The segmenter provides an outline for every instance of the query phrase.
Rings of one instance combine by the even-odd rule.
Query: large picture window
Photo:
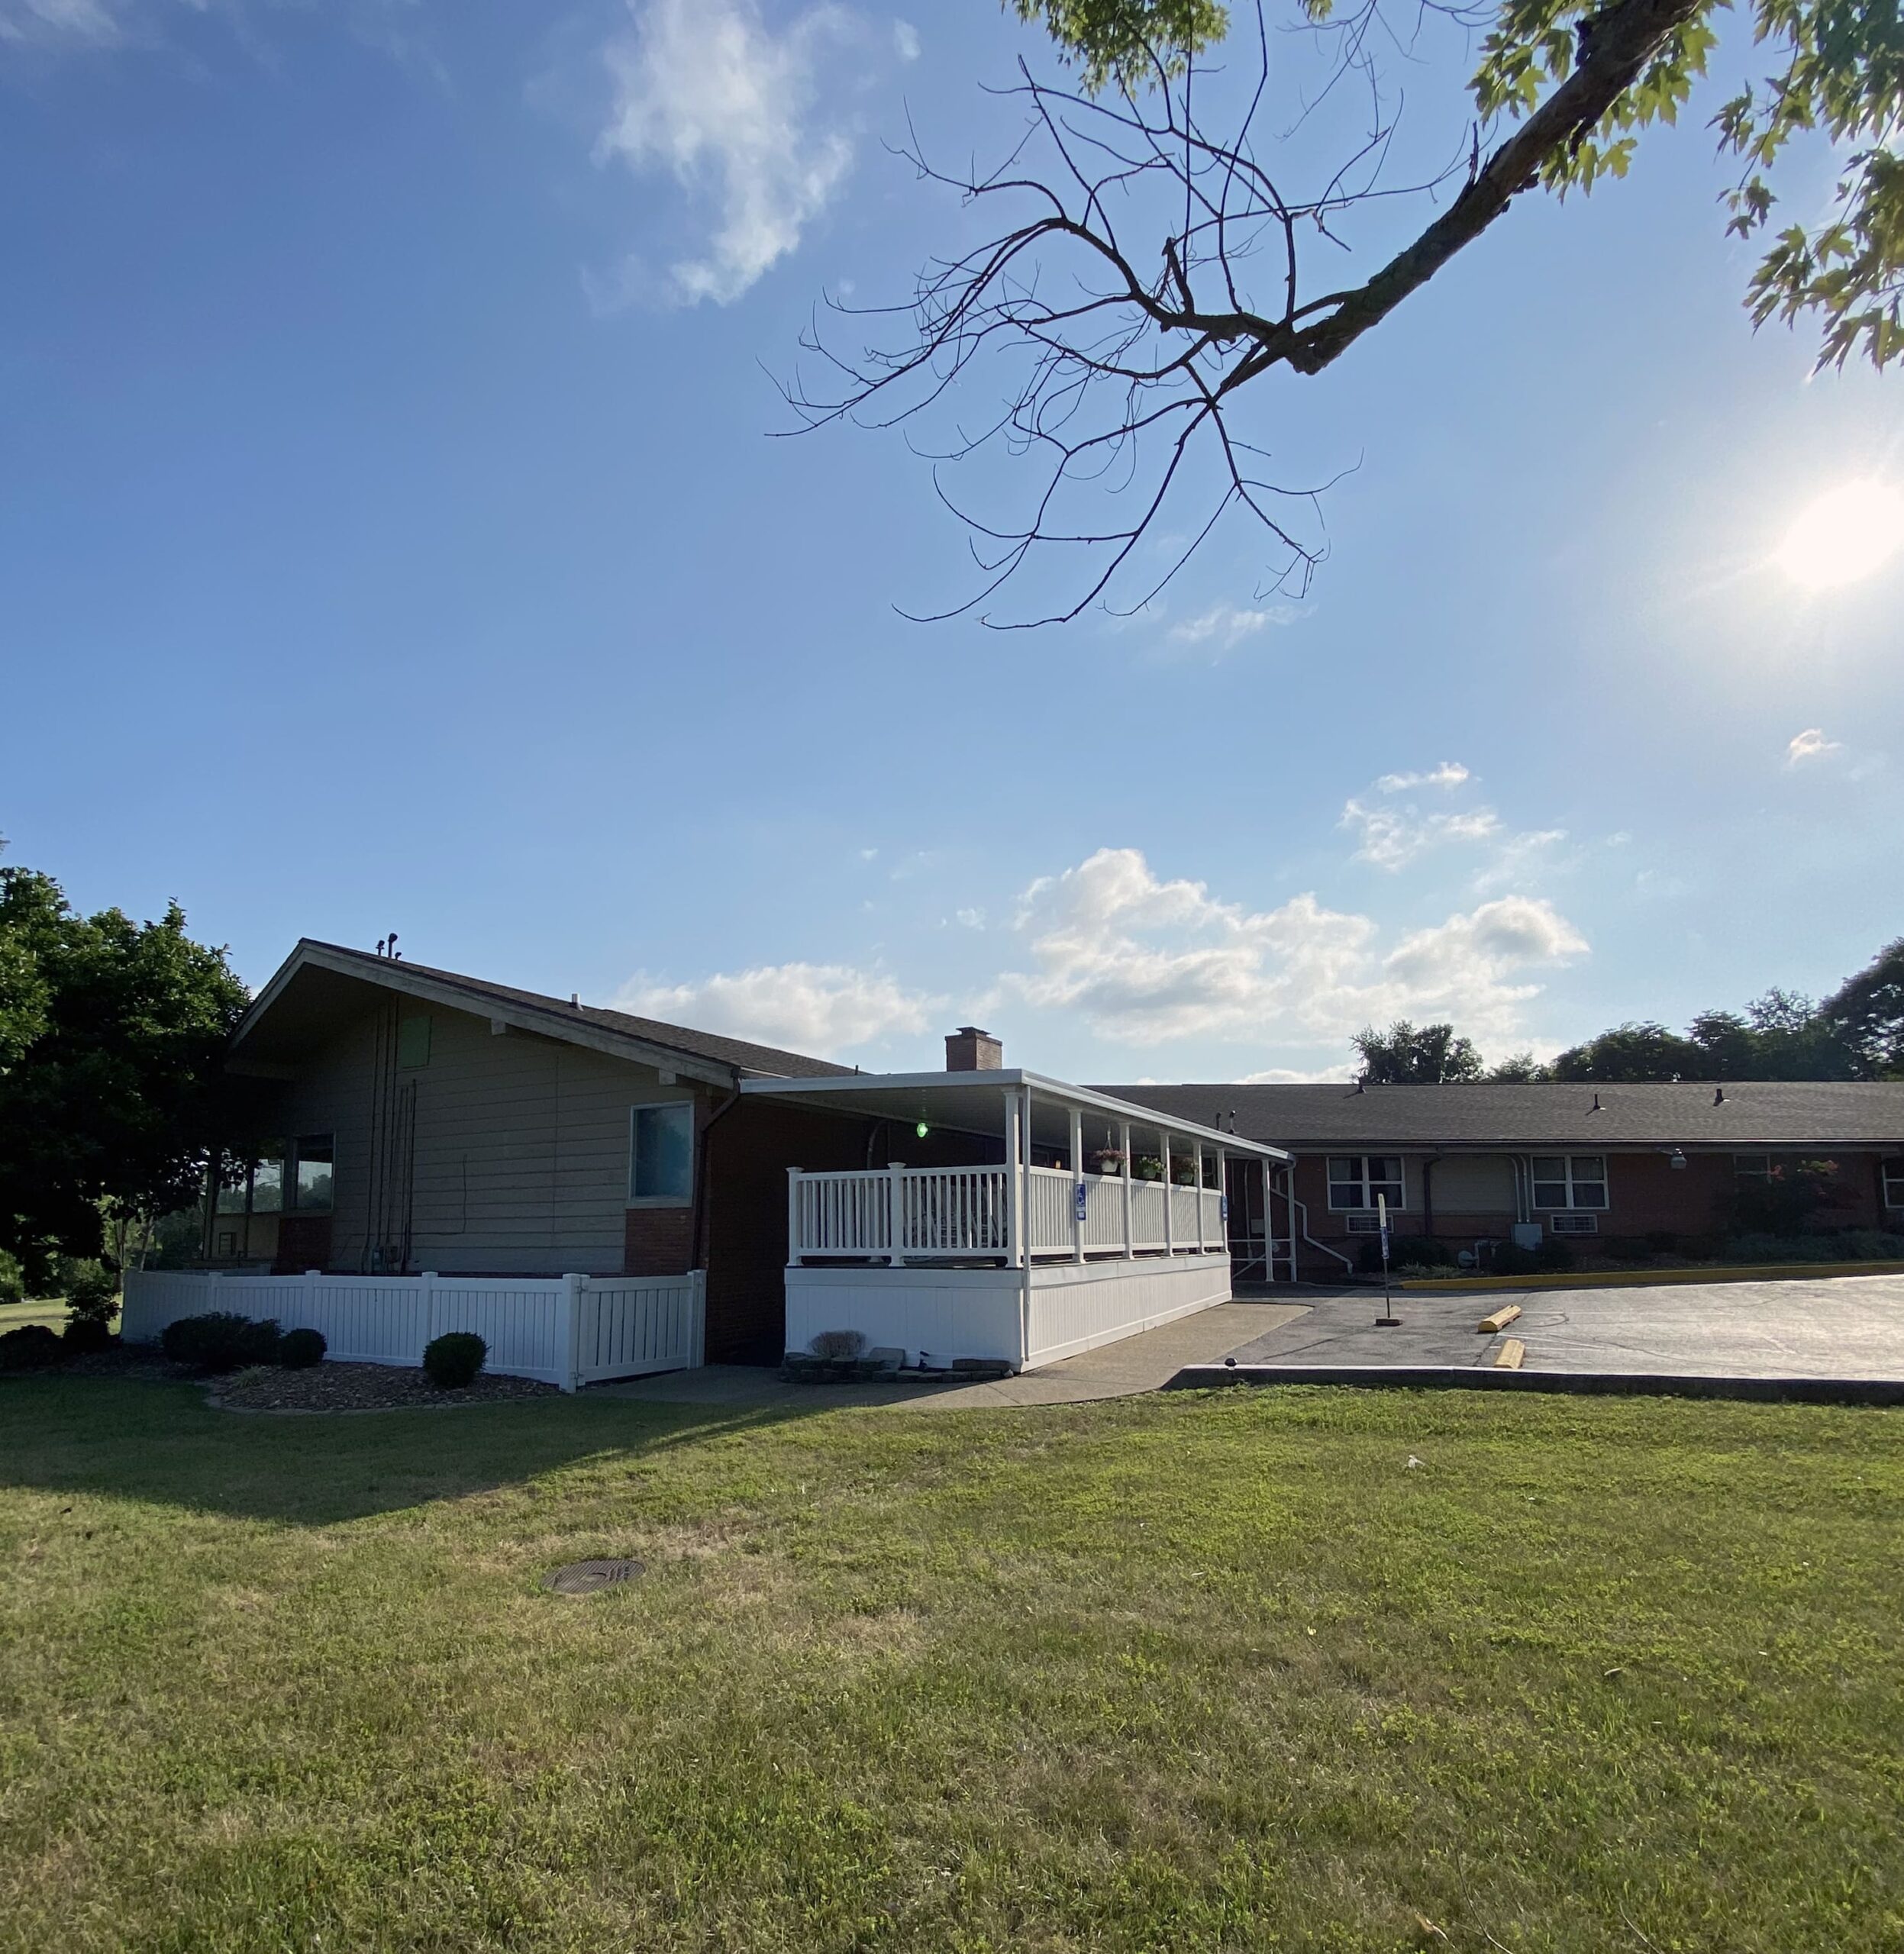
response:
[[[1885,1159],[1881,1164],[1883,1205],[1888,1209],[1904,1209],[1904,1156]]]
[[[333,1205],[334,1139],[331,1134],[302,1136],[296,1140],[267,1143],[232,1183],[219,1189],[215,1208],[220,1214],[276,1214],[284,1212],[329,1213]]]
[[[678,1204],[687,1201],[692,1193],[693,1111],[692,1103],[677,1101],[633,1108],[631,1112],[629,1198],[631,1203]]]
[[[1547,1211],[1572,1210],[1603,1211],[1609,1206],[1605,1158],[1602,1156],[1535,1156],[1532,1162],[1532,1206],[1536,1211]]]
[[[1328,1162],[1329,1206],[1332,1211],[1354,1212],[1372,1211],[1376,1208],[1378,1195],[1383,1198],[1392,1213],[1405,1207],[1403,1169],[1400,1156],[1332,1156]]]

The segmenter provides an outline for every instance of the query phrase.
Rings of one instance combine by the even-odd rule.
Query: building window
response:
[[[1887,1209],[1904,1209],[1904,1156],[1885,1159],[1881,1162],[1883,1204]]]
[[[221,1214],[275,1214],[288,1211],[327,1214],[332,1208],[334,1144],[332,1135],[303,1136],[294,1141],[274,1141],[266,1143],[231,1185],[220,1188],[215,1211]]]
[[[1772,1176],[1772,1157],[1767,1153],[1733,1156],[1733,1169],[1735,1177],[1770,1182]]]
[[[1399,1156],[1332,1156],[1328,1162],[1329,1206],[1332,1211],[1355,1212],[1376,1209],[1378,1196],[1383,1197],[1390,1211],[1399,1211],[1405,1206],[1402,1162]]]
[[[1575,1210],[1604,1211],[1609,1206],[1605,1156],[1536,1156],[1532,1162],[1532,1208],[1537,1211]]]
[[[679,1204],[689,1200],[692,1191],[693,1110],[691,1102],[677,1101],[631,1108],[630,1202]]]
[[[289,1183],[292,1197],[291,1204],[299,1213],[328,1213],[333,1206],[334,1140],[330,1134],[301,1137],[293,1143],[294,1171]]]
[[[428,1012],[417,1011],[402,1013],[399,1021],[396,1045],[396,1064],[402,1068],[427,1068],[431,1059],[431,1019]]]

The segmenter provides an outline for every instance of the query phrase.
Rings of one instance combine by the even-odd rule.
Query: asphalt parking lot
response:
[[[1523,1369],[1532,1372],[1680,1376],[1904,1381],[1904,1275],[1698,1285],[1445,1293],[1396,1291],[1393,1308],[1400,1327],[1374,1327],[1383,1308],[1380,1291],[1317,1298],[1305,1315],[1271,1329],[1228,1353],[1238,1366],[1492,1367],[1509,1336],[1525,1344]],[[1483,1316],[1513,1303],[1523,1314],[1501,1335],[1485,1335],[1476,1327]]]

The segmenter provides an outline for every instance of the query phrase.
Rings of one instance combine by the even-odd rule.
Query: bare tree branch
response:
[[[1334,82],[1353,73],[1368,82],[1368,128],[1313,191],[1287,189],[1259,154],[1256,127],[1270,95],[1273,42],[1257,0],[1253,76],[1228,95],[1243,105],[1220,134],[1200,120],[1208,63],[1153,56],[1143,89],[1128,75],[1118,94],[1093,98],[1036,79],[1024,64],[1010,96],[1027,105],[1027,131],[995,171],[947,174],[932,166],[914,134],[904,150],[921,179],[955,191],[967,208],[1000,208],[1007,221],[987,243],[925,266],[905,306],[826,308],[835,327],[802,337],[827,383],[799,379],[782,389],[805,431],[847,418],[876,426],[911,422],[974,385],[996,385],[1000,406],[979,427],[931,449],[940,499],[972,532],[981,586],[939,617],[976,611],[987,624],[1012,628],[1075,618],[1144,561],[1147,602],[1233,510],[1259,524],[1270,547],[1262,587],[1302,592],[1324,552],[1316,485],[1269,479],[1263,451],[1233,424],[1242,393],[1276,367],[1313,376],[1328,367],[1498,219],[1516,196],[1593,131],[1667,44],[1710,0],[1613,0],[1581,24],[1577,63],[1484,161],[1480,129],[1469,128],[1450,160],[1418,181],[1388,181],[1399,106],[1384,99],[1369,44],[1379,30],[1406,54],[1373,0],[1314,31],[1334,38]],[[1367,279],[1305,299],[1305,253],[1343,247],[1332,224],[1360,205],[1434,193],[1456,177],[1462,185],[1446,209]],[[984,608],[1036,555],[1080,560],[1057,605],[1003,619]],[[989,493],[1003,479],[1026,484],[1021,514],[987,521],[953,495],[941,475],[997,450],[1016,466],[980,472]],[[847,353],[828,344],[842,321],[905,320],[903,340]],[[1460,5],[1418,0],[1415,32],[1430,13],[1474,24]],[[1251,272],[1268,272],[1278,301],[1268,311],[1251,301]],[[1163,233],[1152,261],[1125,241]],[[1184,496],[1202,502],[1186,526],[1173,511]]]

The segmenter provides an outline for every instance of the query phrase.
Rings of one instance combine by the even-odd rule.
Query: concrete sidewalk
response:
[[[784,1382],[774,1368],[718,1366],[589,1388],[586,1395],[665,1404],[821,1410],[856,1407],[938,1411],[1083,1402],[1157,1391],[1185,1366],[1216,1362],[1239,1344],[1257,1340],[1305,1314],[1305,1304],[1232,1301],[1026,1374],[992,1382],[798,1386]]]

